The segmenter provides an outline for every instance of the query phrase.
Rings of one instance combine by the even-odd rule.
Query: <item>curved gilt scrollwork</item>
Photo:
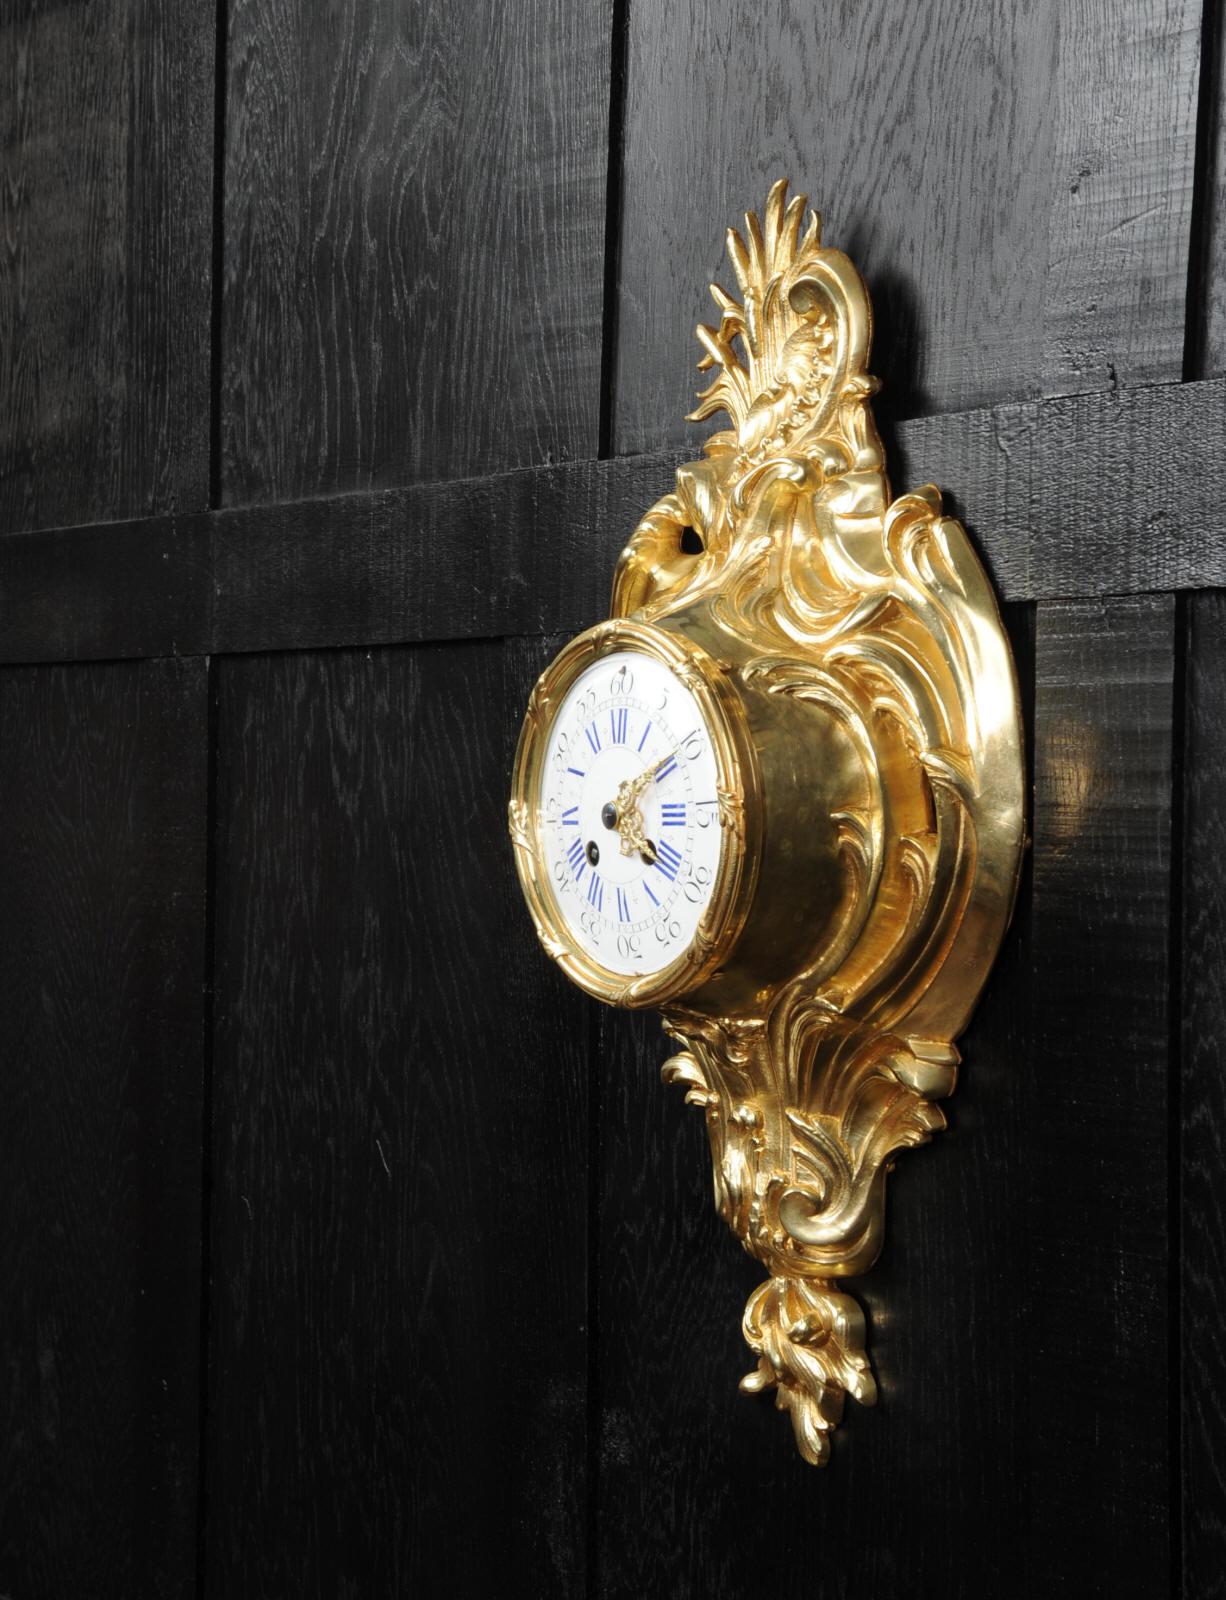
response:
[[[835,815],[843,898],[794,974],[731,1010],[698,993],[665,1009],[665,1025],[679,1047],[662,1071],[706,1115],[718,1211],[770,1276],[750,1299],[742,1326],[757,1364],[741,1384],[751,1392],[773,1387],[807,1461],[824,1462],[846,1393],[867,1404],[876,1398],[861,1312],[842,1281],[871,1267],[882,1242],[885,1177],[898,1151],[924,1143],[946,1124],[937,1102],[953,1090],[959,1056],[952,1042],[965,1025],[1007,922],[1016,882],[1022,819],[1020,733],[1011,661],[990,588],[965,533],[931,485],[892,501],[869,399],[877,387],[867,368],[872,319],[864,284],[846,256],[821,246],[819,220],[777,183],[760,220],[752,214],[727,240],[740,298],[714,286],[719,324],[699,329],[703,369],[715,371],[693,419],[726,413],[731,425],[707,439],[704,460],[678,469],[675,488],[644,516],[618,566],[613,613],[646,621],[700,617],[747,690],[818,707],[854,753],[860,770],[856,791]],[[702,550],[683,554],[682,530],[697,532]]]

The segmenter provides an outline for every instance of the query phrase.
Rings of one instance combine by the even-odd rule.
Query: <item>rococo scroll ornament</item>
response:
[[[937,1102],[954,1089],[960,1034],[983,986],[1011,913],[1024,834],[1021,728],[1013,664],[990,585],[964,531],[931,485],[892,501],[869,401],[877,386],[867,369],[872,317],[864,284],[847,256],[821,245],[819,220],[780,182],[727,244],[739,295],[713,287],[719,325],[697,330],[712,380],[692,419],[730,418],[636,528],[616,570],[611,619],[574,639],[544,673],[530,701],[516,761],[510,821],[520,879],[544,947],[587,991],[611,1003],[659,1006],[676,1049],[662,1071],[704,1115],[712,1149],[716,1209],[769,1275],[747,1304],[742,1327],[756,1363],[741,1386],[774,1390],[806,1461],[823,1463],[847,1393],[868,1405],[876,1399],[862,1313],[844,1281],[868,1270],[881,1248],[886,1176],[897,1154],[945,1126]]]

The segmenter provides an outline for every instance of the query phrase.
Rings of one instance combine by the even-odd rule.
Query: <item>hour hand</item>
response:
[[[636,779],[624,781],[619,787],[615,804],[617,829],[621,843],[621,853],[626,856],[638,853],[650,864],[655,861],[655,848],[646,835],[644,819],[637,803],[639,796],[654,772],[654,768]]]

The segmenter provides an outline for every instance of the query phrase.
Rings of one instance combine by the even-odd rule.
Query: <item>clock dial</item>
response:
[[[694,694],[664,662],[636,650],[609,652],[577,676],[560,704],[548,733],[537,807],[541,854],[547,866],[557,906],[573,941],[599,966],[623,976],[651,974],[665,968],[689,947],[714,891],[720,863],[721,834],[716,761],[709,730]]]

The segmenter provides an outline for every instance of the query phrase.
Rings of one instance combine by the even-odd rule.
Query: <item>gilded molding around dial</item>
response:
[[[684,635],[642,626],[633,620],[608,620],[573,638],[547,668],[530,694],[518,748],[508,820],[518,873],[541,943],[567,976],[606,1003],[634,1007],[660,1005],[674,996],[693,992],[707,978],[740,935],[753,897],[760,849],[759,826],[762,813],[757,758],[739,697],[730,691],[722,676],[707,666],[702,651]],[[712,737],[717,766],[722,849],[714,891],[692,943],[662,971],[632,981],[608,972],[566,937],[533,820],[551,716],[573,682],[593,661],[627,646],[663,661],[695,694]]]
[[[824,1463],[847,1393],[866,1405],[877,1398],[863,1315],[846,1282],[870,1269],[882,1245],[886,1177],[899,1151],[922,1144],[946,1124],[937,1102],[953,1091],[959,1057],[954,1044],[976,1002],[1011,914],[1025,830],[1021,725],[1012,659],[990,584],[964,531],[931,485],[893,499],[869,402],[877,386],[867,370],[872,321],[866,288],[847,256],[821,245],[819,221],[782,181],[727,242],[739,297],[713,286],[719,323],[697,330],[711,381],[692,417],[729,417],[636,528],[615,573],[611,619],[570,641],[533,690],[517,754],[509,821],[520,879],[542,944],[573,980],[608,1003],[660,1007],[675,1050],[662,1072],[706,1118],[718,1212],[768,1275],[745,1309],[742,1329],[755,1362],[741,1388],[774,1391],[807,1462]],[[663,661],[694,695],[713,755],[721,836],[718,867],[692,942],[654,970],[617,974],[569,930],[544,858],[541,802],[546,745],[566,695],[592,662],[617,649]],[[637,808],[651,772],[625,767],[601,811],[604,847],[637,853],[650,869],[655,848]]]
[[[717,1210],[770,1275],[747,1304],[742,1329],[756,1363],[741,1387],[751,1392],[774,1388],[806,1461],[823,1464],[847,1393],[866,1405],[876,1400],[862,1313],[843,1281],[869,1269],[881,1248],[886,1176],[899,1150],[924,1143],[946,1123],[937,1101],[953,1091],[959,1057],[954,1043],[976,1002],[1011,913],[1022,849],[1024,806],[1020,715],[1012,660],[991,587],[965,533],[931,485],[892,500],[869,400],[878,386],[867,370],[872,318],[866,288],[848,257],[821,244],[819,219],[781,182],[772,187],[761,222],[752,212],[726,239],[740,298],[712,286],[719,324],[698,329],[704,369],[715,373],[691,420],[727,413],[731,426],[707,439],[704,461],[679,468],[674,489],[646,513],[619,562],[612,613],[647,621],[701,608],[729,647],[744,682],[823,707],[857,751],[863,779],[836,820],[843,865],[843,904],[791,975],[734,1008],[701,994],[667,1004],[664,1025],[678,1047],[662,1072],[707,1119]],[[681,553],[684,529],[698,533],[701,552]]]

